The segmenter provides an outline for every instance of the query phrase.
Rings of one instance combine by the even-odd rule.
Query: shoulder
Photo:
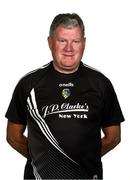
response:
[[[47,74],[49,67],[50,63],[49,63],[45,65],[44,65],[41,67],[29,72],[22,77],[18,82],[15,89],[18,89],[16,90],[20,89],[25,91],[26,92],[30,91],[35,84],[42,78]]]
[[[84,71],[87,75],[88,76],[95,78],[98,78],[96,79],[101,78],[103,80],[109,80],[108,77],[107,77],[99,70],[84,63],[82,63]]]
[[[97,69],[85,64],[84,62],[83,65],[83,71],[87,79],[88,78],[93,84],[93,82],[97,84],[102,88],[105,89],[113,86],[112,85],[112,84],[110,79],[100,71]]]
[[[41,67],[29,72],[23,76],[20,80],[25,80],[28,79],[26,80],[33,78],[38,77],[42,75],[47,71],[50,64],[49,62],[48,64],[41,66]]]

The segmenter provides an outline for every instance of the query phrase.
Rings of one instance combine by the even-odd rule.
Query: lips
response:
[[[63,54],[63,56],[70,57],[75,56],[72,54]]]

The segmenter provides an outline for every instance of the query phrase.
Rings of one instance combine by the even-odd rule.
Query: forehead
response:
[[[56,28],[55,33],[55,35],[53,36],[60,37],[70,37],[71,36],[72,37],[81,38],[82,35],[81,32],[80,26],[72,27],[70,28],[62,26],[64,25],[60,25]]]

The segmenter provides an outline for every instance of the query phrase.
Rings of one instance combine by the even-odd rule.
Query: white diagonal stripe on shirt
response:
[[[28,97],[28,101],[27,99],[28,103],[28,104],[31,110],[31,112],[30,113],[33,118],[36,121],[40,128],[43,133],[52,145],[57,149],[69,159],[74,162],[74,163],[78,165],[75,161],[68,156],[60,147],[58,144],[57,140],[55,138],[52,134],[48,126],[44,120],[39,113],[39,110],[38,112],[36,101],[34,87],[31,92],[31,99],[34,107],[33,108],[30,101]]]

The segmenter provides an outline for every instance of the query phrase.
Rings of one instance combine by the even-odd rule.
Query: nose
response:
[[[71,42],[67,42],[65,47],[65,51],[70,52],[72,52],[73,51],[73,47]]]

